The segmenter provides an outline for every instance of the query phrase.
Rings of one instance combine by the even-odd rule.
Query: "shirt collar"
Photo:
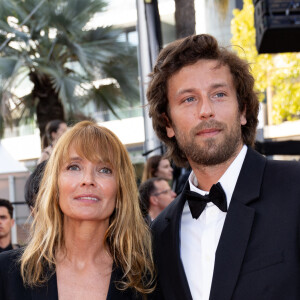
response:
[[[243,145],[242,149],[241,150],[237,156],[222,176],[219,181],[225,192],[227,201],[227,206],[229,206],[235,186],[245,158],[248,149],[246,145]],[[192,171],[189,177],[189,180],[190,190],[201,194],[204,195],[208,193],[208,191],[204,191],[196,187],[199,185],[196,177],[193,171]]]

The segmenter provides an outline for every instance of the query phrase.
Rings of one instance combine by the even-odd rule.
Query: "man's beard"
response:
[[[213,120],[205,122],[204,121],[190,131],[189,135],[185,136],[174,127],[176,139],[180,149],[186,156],[189,161],[204,166],[211,166],[221,164],[227,161],[236,155],[238,150],[238,146],[242,144],[242,139],[240,119],[240,114],[236,120],[236,121],[232,126],[231,130],[226,132],[229,128],[226,124]],[[223,136],[223,139],[219,141],[216,137],[207,138],[202,140],[200,144],[196,143],[199,138],[197,136],[197,132],[212,128],[217,128]]]

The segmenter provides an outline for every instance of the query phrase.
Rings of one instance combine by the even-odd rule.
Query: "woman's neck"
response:
[[[84,221],[75,221],[65,220],[64,225],[64,248],[58,252],[57,259],[66,259],[70,261],[74,261],[89,262],[98,263],[104,259],[108,259],[110,256],[109,252],[108,247],[104,240],[106,231],[108,227],[108,224],[100,224],[96,222]]]
[[[107,244],[104,241],[105,233],[108,227],[108,221],[106,225],[98,222],[76,221],[65,220],[64,225],[64,248],[59,250],[56,256],[56,269],[58,292],[58,296],[60,300],[78,299],[87,299],[92,300],[96,299],[103,300],[107,299],[113,265],[113,258],[109,253]]]

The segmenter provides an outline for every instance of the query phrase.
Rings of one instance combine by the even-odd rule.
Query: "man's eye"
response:
[[[193,97],[189,97],[184,100],[184,102],[190,103],[188,102],[192,102],[196,99]]]
[[[110,168],[104,167],[100,169],[99,172],[101,173],[108,174],[112,174],[112,170]]]
[[[80,170],[79,166],[77,165],[71,164],[73,165],[69,165],[67,168],[67,170],[76,171]]]
[[[217,98],[221,98],[225,96],[225,93],[219,92],[221,93],[218,93],[214,96]]]

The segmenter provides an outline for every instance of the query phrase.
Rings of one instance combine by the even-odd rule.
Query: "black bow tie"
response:
[[[209,194],[205,195],[204,196],[196,192],[195,192],[188,190],[185,191],[185,196],[188,202],[192,216],[193,218],[198,219],[200,215],[203,211],[204,210],[207,203],[210,202],[214,203],[221,211],[226,212],[227,212],[227,206],[226,195],[220,183],[217,183],[212,186],[210,190]]]

